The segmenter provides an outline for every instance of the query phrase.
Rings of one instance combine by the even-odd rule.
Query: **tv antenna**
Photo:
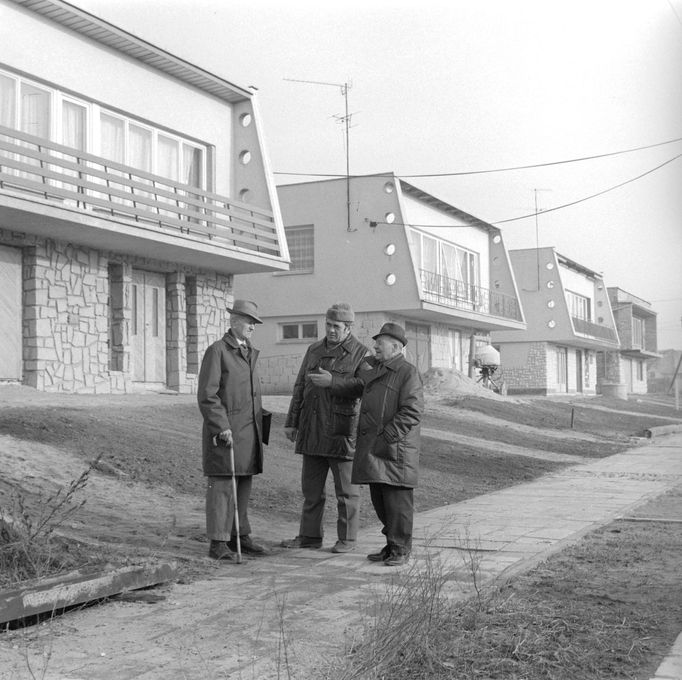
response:
[[[322,81],[317,81],[288,78],[283,79],[287,81],[324,86],[339,87],[345,102],[345,114],[342,116],[333,116],[337,121],[343,123],[345,127],[346,172],[346,197],[347,219],[347,231],[352,232],[350,218],[350,172],[349,149],[349,132],[351,115],[348,108],[348,90],[352,87],[352,83],[346,82],[342,84]]]

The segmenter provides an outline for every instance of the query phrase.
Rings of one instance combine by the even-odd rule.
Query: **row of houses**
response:
[[[305,348],[324,334],[323,315],[330,303],[343,300],[354,305],[357,337],[366,342],[385,321],[397,321],[407,329],[409,357],[424,371],[436,368],[470,373],[478,347],[491,343],[498,348],[508,392],[614,394],[646,391],[646,362],[656,356],[656,313],[646,301],[605,283],[602,276],[548,247],[507,251],[501,230],[389,173],[275,187],[268,163],[255,93],[195,66],[61,0],[0,0],[0,317],[0,380],[20,382],[44,391],[121,392],[153,387],[192,393],[204,348],[225,332],[228,307],[235,296],[257,300],[265,322],[257,333],[266,392],[289,391]],[[41,50],[26,50],[26,35]]]

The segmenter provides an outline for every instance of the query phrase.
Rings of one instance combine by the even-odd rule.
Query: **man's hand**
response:
[[[285,435],[291,442],[295,442],[296,441],[297,433],[297,429],[295,428],[289,427],[285,427],[284,429]]]
[[[320,368],[317,373],[308,373],[310,379],[315,386],[325,388],[330,387],[332,383],[332,375],[329,371]]]
[[[220,439],[224,442],[229,446],[233,444],[233,439],[231,429],[226,429],[219,434],[218,437]]]

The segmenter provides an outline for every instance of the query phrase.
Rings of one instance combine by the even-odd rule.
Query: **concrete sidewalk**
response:
[[[226,564],[212,580],[173,585],[166,600],[152,606],[135,602],[114,602],[67,615],[51,621],[49,640],[36,633],[23,648],[0,646],[0,670],[1,678],[21,678],[28,659],[39,670],[49,644],[49,660],[41,677],[63,680],[189,678],[253,678],[259,680],[283,677],[306,680],[318,677],[325,658],[344,651],[352,637],[362,634],[362,617],[377,595],[402,570],[369,563],[364,556],[382,546],[383,539],[377,526],[362,531],[356,553],[333,555],[328,548],[321,550],[273,551],[273,555],[239,565]],[[471,593],[471,577],[465,560],[473,548],[480,559],[480,573],[486,582],[524,571],[603,524],[627,514],[636,506],[682,483],[682,434],[673,434],[636,449],[593,462],[576,465],[527,483],[416,515],[413,565],[425,564],[422,558],[440,559],[445,570],[456,574],[460,597]],[[673,649],[655,678],[682,678],[680,649]],[[273,542],[281,538],[281,528],[256,532]]]

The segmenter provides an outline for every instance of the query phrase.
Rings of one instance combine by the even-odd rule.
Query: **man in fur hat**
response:
[[[285,435],[296,444],[295,452],[302,455],[302,490],[304,498],[298,537],[282,542],[283,547],[317,549],[322,547],[326,480],[330,469],[333,475],[338,509],[337,540],[331,552],[344,553],[355,550],[358,527],[359,488],[350,482],[352,469],[359,409],[359,399],[347,394],[355,392],[361,393],[361,386],[356,376],[365,356],[371,355],[370,351],[351,334],[355,314],[348,303],[336,303],[327,310],[325,322],[325,338],[310,345],[303,359],[294,387],[293,394],[285,424]]]

